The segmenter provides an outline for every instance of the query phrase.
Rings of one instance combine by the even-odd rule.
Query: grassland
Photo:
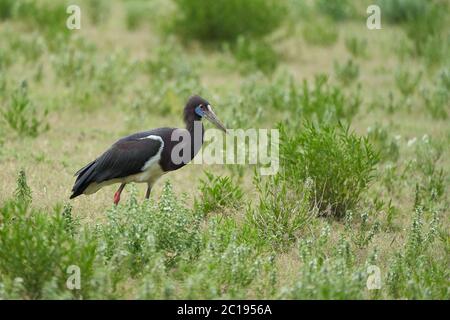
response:
[[[335,7],[324,1],[278,1],[280,7],[267,17],[262,2],[273,6],[276,2],[259,0],[244,8],[237,5],[229,12],[220,7],[208,9],[189,29],[180,11],[198,12],[201,1],[77,1],[82,9],[82,26],[80,30],[65,29],[65,1],[0,1],[0,298],[172,298],[392,299],[449,299],[449,223],[450,113],[449,8],[445,1],[378,1],[382,9],[382,30],[367,30],[366,1],[341,1]],[[107,187],[91,196],[68,201],[76,170],[103,152],[110,144],[126,134],[157,127],[183,125],[181,111],[186,99],[195,92],[204,96],[215,106],[216,113],[229,128],[281,128],[280,173],[272,177],[259,177],[252,166],[189,165],[160,179],[153,189],[151,201],[143,201],[144,186],[126,187],[119,207],[111,205],[116,186]],[[66,285],[68,265],[78,265],[81,270],[81,290],[68,290]],[[245,10],[255,10],[267,20],[236,26],[235,16],[247,16]],[[381,289],[367,290],[370,266],[377,266],[381,272]]]

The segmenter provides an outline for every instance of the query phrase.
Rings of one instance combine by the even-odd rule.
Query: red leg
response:
[[[116,192],[114,196],[114,204],[117,205],[119,203],[120,199],[121,192],[122,192],[126,184],[124,183],[122,183],[119,188]]]

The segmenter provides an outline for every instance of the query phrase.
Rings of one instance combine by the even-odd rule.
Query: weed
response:
[[[402,251],[397,253],[390,263],[390,267],[387,278],[387,283],[390,294],[396,298],[421,299],[431,299],[448,296],[448,288],[447,284],[448,270],[443,262],[445,254],[441,255],[426,255],[431,246],[437,246],[438,215],[437,212],[433,212],[433,217],[429,224],[428,232],[424,227],[424,213],[422,207],[416,207],[412,223],[408,235],[408,239]]]
[[[354,9],[352,4],[349,0],[333,1],[319,0],[315,2],[316,7],[321,13],[325,14],[331,18],[336,21],[341,21],[346,19],[352,16]]]
[[[352,61],[351,59],[347,61],[347,63],[342,65],[335,61],[334,66],[335,73],[338,80],[345,86],[347,86],[352,83],[358,78],[359,74],[359,66]]]
[[[21,86],[13,92],[11,99],[5,110],[0,110],[0,114],[2,115],[3,119],[9,126],[9,127],[20,135],[35,137],[49,128],[47,123],[45,125],[45,117],[48,115],[46,110],[41,117],[38,117],[36,109],[33,105],[28,95],[28,87],[26,82],[22,82]]]
[[[174,24],[175,30],[181,35],[201,40],[212,41],[235,41],[239,35],[250,36],[263,36],[273,31],[278,27],[284,16],[285,9],[283,3],[279,1],[267,0],[256,0],[243,2],[236,0],[218,0],[205,5],[203,0],[175,0],[179,13],[175,19]]]
[[[259,193],[259,201],[257,205],[254,209],[248,209],[247,216],[248,221],[257,227],[260,237],[276,248],[284,249],[296,239],[300,230],[308,224],[313,217],[317,215],[317,208],[309,206],[313,201],[312,181],[308,180],[302,185],[291,185],[286,178],[280,175],[276,175],[263,181],[260,175],[255,175],[254,183]]]
[[[306,23],[303,27],[303,36],[306,42],[311,45],[328,46],[335,44],[338,38],[338,33],[337,29],[332,26],[332,23],[325,19],[321,19],[318,21],[310,21]]]
[[[326,214],[338,217],[343,217],[347,211],[355,208],[363,193],[374,178],[374,170],[379,158],[367,138],[361,138],[350,132],[348,128],[325,125],[317,127],[307,122],[300,133],[289,135],[283,127],[281,127],[280,159],[287,178],[291,183],[297,183],[312,179],[314,190],[312,200],[313,207],[317,205],[321,214]]]
[[[201,180],[200,190],[201,196],[198,202],[196,202],[196,206],[205,214],[228,207],[238,208],[242,206],[243,193],[239,186],[235,185],[229,176],[216,176],[210,172],[205,172],[207,180]]]
[[[247,70],[249,71],[260,70],[266,74],[271,74],[276,69],[278,60],[278,54],[273,50],[271,45],[261,40],[252,40],[249,38],[239,37],[236,43],[233,47],[232,52],[237,61],[244,63]]]
[[[349,37],[345,39],[345,45],[347,49],[351,54],[354,58],[363,58],[367,57],[367,51],[368,41],[365,39],[359,39],[356,37]]]
[[[30,203],[31,203],[32,199],[31,190],[28,185],[25,173],[25,172],[22,168],[19,172],[19,174],[17,180],[17,187],[15,192],[15,196],[18,202],[24,204],[27,208]]]
[[[369,139],[373,145],[376,149],[380,156],[380,160],[385,161],[391,161],[396,162],[399,158],[399,154],[400,156],[398,137],[392,137],[389,133],[389,129],[383,128],[380,124],[376,123],[375,125],[367,129]]]
[[[420,82],[422,75],[423,74],[419,72],[415,75],[408,71],[399,69],[395,74],[395,82],[398,89],[405,98],[409,97],[415,93],[417,87]]]
[[[7,279],[20,282],[20,287],[16,287],[21,298],[29,298],[33,299],[43,297],[45,287],[55,280],[57,285],[55,289],[62,294],[67,291],[66,284],[67,275],[66,270],[68,266],[73,264],[79,267],[83,276],[83,284],[80,291],[72,291],[75,297],[79,295],[86,297],[91,287],[89,283],[95,256],[95,241],[85,233],[79,238],[74,238],[65,231],[63,218],[61,212],[57,210],[52,214],[24,206],[21,197],[7,202],[0,208],[0,272],[2,280]],[[28,194],[28,187],[25,182],[24,175],[22,171],[18,180],[18,194]],[[14,251],[14,257],[10,253]]]

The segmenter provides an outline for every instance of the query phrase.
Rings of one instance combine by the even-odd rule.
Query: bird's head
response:
[[[190,97],[185,107],[184,112],[184,118],[186,122],[190,120],[194,120],[199,121],[205,118],[215,125],[219,129],[225,132],[227,132],[225,127],[217,117],[213,111],[211,106],[209,102],[201,97],[197,95]]]

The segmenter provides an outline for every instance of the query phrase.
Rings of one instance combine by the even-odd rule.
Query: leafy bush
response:
[[[304,183],[308,179],[312,179],[313,186],[312,207],[318,206],[321,213],[338,217],[344,216],[347,210],[351,210],[355,208],[374,177],[374,170],[378,160],[378,156],[373,149],[367,138],[358,137],[347,128],[324,125],[317,127],[307,122],[300,132],[288,134],[287,130],[282,125],[280,135],[280,155],[281,167],[285,173],[288,180],[293,184]]]
[[[332,240],[330,234],[330,226],[326,225],[317,236],[300,239],[298,247],[298,253],[301,263],[299,269],[299,274],[295,282],[283,291],[281,297],[291,299],[361,299],[364,297],[362,288],[364,288],[367,277],[366,269],[364,265],[359,265],[355,263],[355,253],[348,240],[341,235],[338,241]]]
[[[11,17],[13,12],[15,0],[1,0],[0,3],[0,21],[5,20]]]
[[[9,126],[12,129],[20,135],[35,137],[44,131],[48,130],[48,124],[45,124],[45,118],[47,115],[47,110],[40,118],[37,114],[36,108],[33,105],[28,95],[28,88],[26,82],[22,82],[21,86],[13,92],[11,99],[5,110],[0,110],[0,113],[3,119]]]
[[[174,22],[175,31],[184,36],[209,41],[235,41],[239,35],[250,36],[263,36],[273,31],[278,27],[282,20],[284,15],[284,7],[282,2],[274,0],[252,0],[243,2],[238,0],[222,0],[210,1],[206,6],[204,0],[175,0],[179,13]]]
[[[196,202],[196,206],[200,208],[203,213],[207,213],[220,209],[218,210],[228,207],[233,207],[237,208],[242,206],[241,202],[243,195],[243,193],[239,186],[235,185],[229,176],[216,176],[210,172],[205,172],[207,179],[205,180],[201,180],[201,187],[200,185],[201,196],[198,202]]]
[[[395,23],[402,23],[414,20],[420,17],[426,10],[427,6],[429,6],[428,2],[432,2],[425,0],[378,0],[378,4],[380,7],[384,17],[390,22]]]
[[[413,95],[416,90],[417,87],[420,82],[422,74],[420,72],[416,74],[415,75],[410,72],[406,70],[401,70],[400,68],[395,74],[395,82],[398,89],[405,98],[410,96]]]
[[[390,22],[403,24],[409,38],[413,41],[415,47],[415,51],[419,56],[424,56],[430,64],[438,63],[447,57],[449,48],[447,39],[448,37],[448,31],[446,27],[448,18],[445,14],[449,9],[449,5],[444,1],[408,0],[380,0],[379,3],[381,7],[383,14]]]
[[[233,47],[232,52],[237,61],[244,63],[245,66],[248,71],[252,71],[259,70],[266,74],[271,74],[276,69],[278,62],[278,55],[273,49],[271,45],[263,41],[259,40],[253,40],[249,38],[239,37],[236,43]]]
[[[345,43],[347,50],[351,53],[354,58],[362,58],[367,56],[367,51],[368,41],[365,39],[359,39],[356,37],[348,37],[350,38],[346,38]]]
[[[358,65],[354,63],[352,59],[349,59],[346,63],[341,65],[336,61],[335,60],[334,67],[335,73],[338,80],[345,86],[346,86],[354,82],[358,78],[359,74],[359,67]]]
[[[134,192],[126,205],[118,205],[107,212],[107,223],[98,227],[98,232],[100,239],[101,253],[109,260],[120,262],[127,268],[131,268],[133,273],[140,273],[148,262],[154,257],[155,253],[162,253],[168,265],[180,259],[188,259],[196,256],[200,242],[198,228],[199,220],[195,213],[189,210],[179,201],[174,196],[170,184],[166,183],[160,200],[157,204],[146,202],[139,204]],[[125,260],[120,256],[125,255]]]
[[[308,44],[322,46],[330,46],[336,43],[338,36],[338,30],[331,22],[326,19],[317,19],[319,20],[308,21],[304,24],[303,29],[303,37]]]
[[[446,253],[436,254],[436,248],[444,238],[439,237],[440,232],[439,227],[439,212],[432,212],[432,218],[426,230],[424,222],[424,211],[422,207],[416,207],[411,225],[408,234],[408,238],[402,250],[396,253],[389,263],[390,267],[388,272],[387,283],[390,294],[397,299],[439,299],[442,297],[448,297],[448,269],[445,262]],[[430,252],[433,247],[433,253]]]
[[[301,88],[301,94],[297,93],[297,106],[308,119],[316,121],[320,123],[325,123],[336,122],[342,119],[351,120],[358,110],[361,103],[361,100],[358,93],[347,96],[343,92],[339,86],[334,86],[329,83],[327,75],[318,75],[315,78],[312,88],[305,79]]]
[[[446,184],[445,182],[446,176],[444,170],[438,164],[438,163],[442,156],[443,152],[443,145],[438,141],[431,140],[426,134],[419,141],[415,143],[415,158],[414,167],[417,174],[416,197],[416,203],[418,201],[423,205],[429,205],[429,203],[436,203],[444,197],[446,188]]]
[[[430,89],[426,89],[422,90],[421,95],[425,103],[425,109],[429,112],[433,119],[447,119],[449,110],[447,106],[450,104],[450,72],[447,70],[442,70],[439,74],[439,78],[433,83],[433,87]]]
[[[331,18],[336,21],[341,21],[346,19],[350,17],[353,13],[354,9],[352,3],[348,0],[331,1],[325,0],[317,0],[315,3],[316,7],[321,13],[325,14]]]
[[[376,123],[375,125],[367,129],[368,137],[374,147],[378,152],[380,156],[380,160],[385,161],[391,161],[396,162],[399,158],[400,153],[398,140],[390,135],[389,130]]]
[[[255,176],[254,182],[259,194],[259,201],[254,209],[248,209],[247,216],[248,221],[256,226],[258,231],[259,237],[274,247],[283,249],[296,240],[299,232],[302,228],[306,226],[317,213],[317,208],[311,208],[310,205],[313,200],[312,188],[312,184],[310,180],[305,181],[304,185],[298,184],[292,185],[287,178],[279,174],[263,180],[260,175]]]
[[[87,293],[91,290],[90,281],[96,250],[96,244],[93,239],[82,231],[75,237],[66,231],[66,221],[57,207],[52,215],[39,210],[31,209],[29,205],[29,191],[23,171],[19,176],[18,183],[17,198],[6,202],[0,209],[0,277],[3,281],[20,282],[19,294],[21,298],[29,298],[33,299],[42,297],[47,286],[54,282],[56,283],[56,289],[61,294],[88,297]],[[82,276],[81,290],[69,291],[66,286],[68,275],[66,270],[71,265],[79,266]]]

